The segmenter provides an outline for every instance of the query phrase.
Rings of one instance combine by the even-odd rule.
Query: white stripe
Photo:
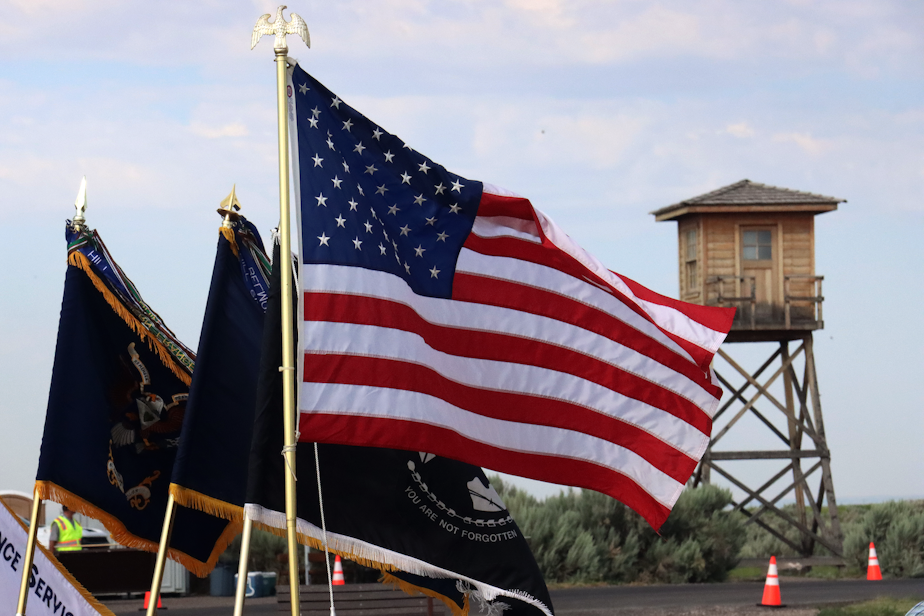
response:
[[[343,323],[304,322],[301,339],[306,340],[306,353],[346,355],[398,360],[428,367],[449,380],[479,389],[528,395],[575,404],[639,427],[697,460],[702,454],[708,437],[691,425],[665,411],[576,376],[533,366],[488,360],[459,357],[435,350],[426,344],[418,335],[401,330]]]
[[[637,298],[631,290],[618,275],[608,269],[595,257],[576,244],[547,216],[537,208],[533,208],[546,238],[564,252],[570,255],[632,300],[654,319],[658,325],[673,334],[711,352],[715,352],[725,338],[725,334],[718,332],[699,323],[674,308]]]
[[[718,400],[694,381],[648,357],[603,336],[569,323],[502,307],[418,296],[398,277],[377,271],[329,265],[305,265],[302,269],[307,291],[340,293],[388,299],[409,306],[425,320],[438,325],[480,331],[496,332],[529,339],[538,340],[596,358],[649,381],[689,400],[711,417],[718,405]]]
[[[457,263],[457,271],[497,279],[512,281],[548,291],[580,302],[598,309],[625,323],[689,361],[693,360],[688,353],[655,325],[638,314],[610,293],[587,281],[576,278],[557,269],[513,258],[485,255],[463,248]]]
[[[684,486],[659,470],[634,452],[596,437],[563,429],[504,421],[465,411],[438,398],[410,391],[353,385],[304,383],[302,387],[301,404],[303,409],[315,414],[329,414],[406,420],[450,429],[468,439],[512,452],[531,453],[588,461],[629,477],[656,500],[668,508],[672,507]]]
[[[541,238],[534,222],[512,217],[502,216],[489,217],[485,216],[477,216],[471,231],[476,235],[483,238],[491,238],[508,237],[522,239],[534,243],[541,244]]]
[[[333,551],[351,555],[361,559],[386,565],[382,570],[388,570],[391,566],[410,573],[435,578],[443,578],[463,580],[474,586],[484,600],[491,601],[500,596],[515,598],[531,604],[548,616],[553,616],[544,603],[520,590],[505,590],[443,568],[437,567],[426,562],[349,536],[327,531],[326,540]],[[245,515],[258,523],[278,529],[287,529],[286,514],[249,503],[245,505]],[[326,541],[322,529],[301,518],[296,518],[296,529],[298,534],[309,537],[320,543]]]

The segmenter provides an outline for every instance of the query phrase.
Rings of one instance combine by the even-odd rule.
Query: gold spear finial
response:
[[[264,35],[275,35],[274,50],[278,56],[288,54],[288,49],[286,41],[286,34],[298,34],[310,49],[310,38],[307,26],[304,20],[297,13],[290,13],[291,21],[287,23],[283,16],[283,11],[288,6],[280,5],[277,10],[275,18],[272,25],[269,21],[270,14],[264,14],[258,20],[254,28],[252,36],[252,50]]]
[[[75,202],[76,213],[72,221],[73,227],[79,232],[86,222],[84,214],[87,207],[87,200],[86,195],[87,181],[86,176],[83,176],[81,183]]]
[[[234,209],[241,210],[241,205],[236,196],[236,184],[233,184],[232,190],[226,198],[220,202],[220,206],[217,212],[225,218],[221,226],[227,228],[231,228],[233,223],[239,219],[239,216]]]

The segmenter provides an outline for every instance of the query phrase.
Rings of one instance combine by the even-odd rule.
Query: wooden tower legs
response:
[[[694,477],[694,485],[712,482],[714,472],[745,493],[745,497],[733,506],[748,518],[745,524],[757,524],[789,547],[803,559],[813,556],[817,544],[823,546],[835,556],[842,556],[842,538],[830,465],[830,452],[826,443],[813,350],[813,338],[810,332],[799,339],[778,341],[779,346],[753,374],[744,369],[722,348],[718,354],[744,382],[736,387],[716,371],[717,376],[726,391],[726,399],[716,414],[712,439]],[[729,451],[716,449],[719,442],[747,413],[754,416],[770,431],[766,435],[771,442],[782,442],[785,447]],[[761,486],[752,487],[728,470],[730,463],[754,460],[779,460],[787,464]],[[795,507],[784,507],[777,503],[791,493]],[[780,400],[770,392],[778,392],[781,385],[784,395]],[[800,376],[796,367],[800,362],[803,368]],[[791,353],[790,342],[799,344]]]

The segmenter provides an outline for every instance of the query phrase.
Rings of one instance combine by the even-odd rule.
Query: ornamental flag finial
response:
[[[300,36],[306,45],[310,48],[310,38],[307,26],[304,20],[297,13],[290,13],[291,21],[286,23],[282,11],[288,7],[282,4],[277,10],[274,22],[269,23],[270,14],[265,14],[260,17],[255,25],[252,36],[252,50],[264,35],[275,35],[274,51],[278,54],[287,54],[288,50],[286,42],[286,34],[296,34]]]
[[[87,223],[84,215],[87,208],[87,200],[86,195],[87,181],[86,176],[83,176],[75,202],[76,213],[71,224],[78,230]]]

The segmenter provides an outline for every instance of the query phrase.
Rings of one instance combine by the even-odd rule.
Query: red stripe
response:
[[[616,342],[645,356],[686,377],[717,399],[721,398],[722,390],[710,382],[706,374],[695,364],[648,336],[605,311],[557,293],[512,282],[457,272],[454,279],[453,300],[498,306],[546,317],[577,326]]]
[[[541,229],[534,210],[529,200],[521,197],[500,196],[487,193],[483,193],[479,205],[477,216],[481,217],[504,216],[532,221],[536,223],[537,231],[541,233]]]
[[[569,349],[535,340],[493,332],[476,331],[438,325],[425,320],[407,305],[387,300],[362,296],[313,293],[305,293],[305,320],[360,324],[408,331],[420,335],[431,348],[454,356],[530,365],[573,375],[663,410],[693,426],[708,436],[711,430],[711,421],[708,415],[687,399],[648,380],[590,356]],[[598,313],[580,303],[570,314],[580,324],[584,312]]]
[[[615,471],[584,460],[510,451],[470,440],[447,428],[394,419],[349,417],[321,414],[301,414],[299,422],[300,441],[383,447],[409,450],[408,443],[414,443],[413,451],[438,451],[443,456],[476,465],[490,459],[493,465],[505,472],[549,482],[588,488],[608,495],[621,501],[639,513],[657,530],[664,522],[671,511],[652,497],[633,480]]]
[[[444,401],[466,411],[508,421],[566,429],[594,436],[631,450],[680,483],[686,482],[695,469],[696,461],[658,438],[636,426],[581,406],[554,399],[472,387],[451,380],[428,367],[401,361],[358,356],[306,354],[304,358],[305,383],[333,383],[415,391]]]

